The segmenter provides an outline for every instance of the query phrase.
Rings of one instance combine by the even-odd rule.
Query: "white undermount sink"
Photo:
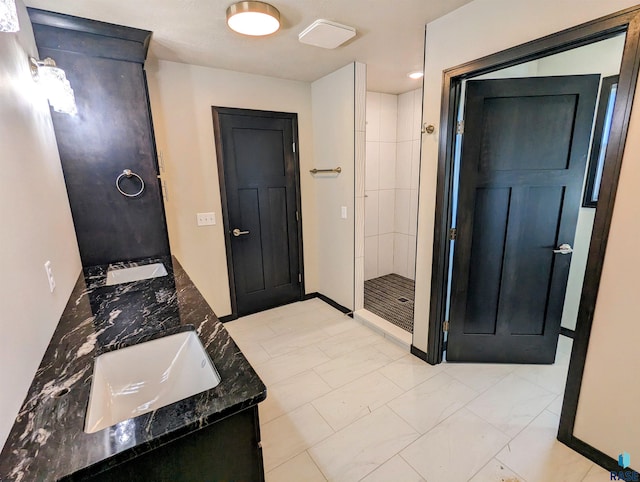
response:
[[[106,285],[109,286],[130,282],[148,279],[165,276],[168,274],[165,267],[162,263],[154,263],[151,264],[126,268],[115,268],[107,270],[107,276]]]
[[[195,331],[188,331],[175,334],[102,354],[95,359],[93,377],[88,409],[85,422],[85,433],[93,433],[121,422],[154,410],[213,388],[220,383],[220,377],[211,361]]]
[[[167,276],[167,270],[162,263],[154,263],[140,266],[134,266],[130,268],[110,268],[107,271],[107,286],[111,286],[123,283],[130,283],[133,281],[140,281],[144,279],[157,278],[161,276]]]

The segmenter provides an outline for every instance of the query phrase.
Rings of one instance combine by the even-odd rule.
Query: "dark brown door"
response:
[[[580,76],[468,81],[458,200],[457,237],[455,244],[447,361],[531,363],[554,363],[571,255],[554,252],[563,244],[573,245],[599,79],[598,75]]]
[[[302,296],[301,243],[301,232],[299,218],[299,171],[295,146],[297,139],[297,118],[295,114],[256,111],[213,107],[213,114],[227,239],[233,311],[240,316],[299,300]]]

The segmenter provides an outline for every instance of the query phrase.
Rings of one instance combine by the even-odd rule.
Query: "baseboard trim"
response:
[[[341,305],[325,295],[317,292],[312,293],[304,295],[304,300],[312,299],[317,298],[323,301],[343,313],[353,317],[352,310],[349,309]]]
[[[598,465],[609,471],[618,473],[620,470],[638,472],[629,467],[623,470],[618,464],[618,461],[587,443],[573,436],[566,440],[559,436],[557,440],[589,459]]]
[[[419,349],[412,344],[410,347],[410,352],[415,356],[426,362],[428,361],[427,358],[427,353]]]
[[[564,327],[561,327],[560,330],[560,334],[570,338],[573,339],[574,339],[575,335],[575,331]]]
[[[326,296],[320,293],[316,292],[311,292],[303,295],[300,301],[305,301],[317,298],[323,301],[343,313],[353,317],[353,314],[351,310],[343,306]],[[238,314],[232,314],[217,318],[220,322],[225,323],[235,320],[239,318]],[[288,304],[298,302],[295,300],[284,304]]]

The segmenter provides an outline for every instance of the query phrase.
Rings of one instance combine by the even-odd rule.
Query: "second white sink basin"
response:
[[[160,338],[103,354],[95,359],[91,391],[85,425],[85,432],[93,433],[128,419],[141,415],[215,387],[219,384],[220,378],[195,331],[188,331]]]
[[[106,286],[110,286],[118,284],[165,276],[168,274],[165,267],[162,263],[154,263],[152,264],[137,266],[128,268],[110,269],[107,272]]]

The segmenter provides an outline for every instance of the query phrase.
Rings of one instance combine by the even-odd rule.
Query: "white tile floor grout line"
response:
[[[375,330],[361,331],[362,324],[348,317],[337,318],[338,311],[311,300],[231,322],[226,325],[240,346],[246,346],[248,360],[257,355],[261,361],[253,364],[259,372],[268,368],[268,379],[279,380],[276,384],[267,382],[269,399],[260,407],[274,417],[262,422],[263,441],[267,482],[281,482],[272,477],[276,473],[285,480],[305,480],[305,473],[316,478],[355,480],[378,476],[391,468],[405,470],[428,480],[441,480],[444,472],[449,480],[470,480],[476,477],[496,477],[500,467],[524,481],[533,482],[546,470],[560,470],[566,480],[580,482],[595,465],[557,442],[550,436],[559,415],[550,410],[565,391],[558,391],[562,369],[513,366],[507,369],[469,364],[445,364],[434,367],[419,360]],[[494,436],[490,446],[469,446],[468,450],[479,451],[467,457],[441,451],[444,444],[464,444],[466,440],[444,440],[450,430],[472,430],[475,437]],[[391,417],[414,434],[408,439],[400,439],[400,429],[389,426],[386,417]],[[297,440],[284,440],[274,433],[281,425],[288,427],[287,432]],[[278,401],[278,389],[295,397],[284,405]],[[509,387],[508,377],[526,390],[527,396]],[[289,361],[308,365],[301,372],[286,366]],[[558,367],[569,363],[569,355],[563,352],[558,358]],[[417,460],[411,450],[422,446],[429,447]],[[504,404],[504,413],[493,406],[493,398]],[[535,440],[534,447],[523,454],[523,445]],[[442,454],[435,464],[424,462],[438,453]],[[384,381],[385,390],[367,384]],[[295,396],[312,388],[312,396]],[[456,401],[455,393],[464,393],[464,401]],[[357,434],[361,429],[368,433],[359,440]],[[541,466],[531,465],[538,456]],[[331,319],[330,330],[322,326]],[[344,367],[335,359],[352,364]],[[278,338],[284,340],[281,348],[278,344]],[[524,404],[522,414],[517,403]],[[281,367],[287,372],[272,371]],[[275,460],[271,449],[279,454]],[[298,416],[287,419],[294,411]],[[387,399],[392,386],[393,396]]]

